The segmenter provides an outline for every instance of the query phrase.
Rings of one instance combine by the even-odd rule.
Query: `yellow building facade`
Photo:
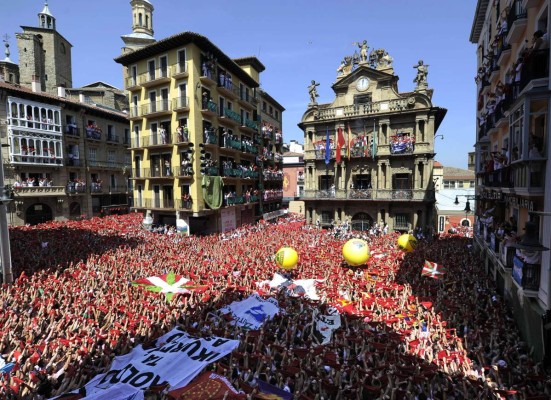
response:
[[[131,125],[131,136],[133,195],[133,210],[150,214],[154,224],[168,224],[181,226],[184,232],[205,233],[225,231],[254,221],[267,209],[272,210],[272,203],[278,203],[278,199],[265,197],[262,171],[277,162],[277,154],[271,152],[267,157],[263,149],[272,147],[275,139],[263,137],[260,132],[261,120],[258,113],[260,73],[266,68],[254,57],[231,59],[207,38],[197,33],[183,32],[158,41],[149,42],[140,47],[125,47],[121,56],[115,60],[124,66],[124,79],[130,106],[128,117]],[[136,12],[138,6],[143,7],[147,2],[135,0],[131,4]],[[131,35],[122,36],[126,43]]]

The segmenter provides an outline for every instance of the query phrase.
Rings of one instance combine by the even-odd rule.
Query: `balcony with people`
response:
[[[389,141],[390,147],[390,154],[395,155],[408,155],[413,154],[415,147],[415,137],[407,133],[403,132],[399,132],[395,135],[391,136]]]

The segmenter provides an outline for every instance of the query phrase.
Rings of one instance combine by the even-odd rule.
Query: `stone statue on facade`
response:
[[[337,70],[337,74],[338,76],[342,75],[346,75],[352,71],[353,63],[353,57],[351,56],[345,56],[338,68]]]
[[[413,67],[417,69],[417,74],[413,81],[416,85],[415,91],[416,90],[423,90],[427,88],[428,86],[427,80],[428,70],[429,65],[424,64],[423,60],[419,60],[417,65]]]
[[[393,59],[386,50],[381,48],[382,49],[373,49],[370,54],[369,59],[369,63],[372,68],[380,70],[383,69],[388,69],[392,68]]]
[[[363,40],[361,43],[359,42],[352,43],[360,48],[360,55],[359,53],[360,60],[358,61],[363,62],[367,62],[368,58],[368,52],[369,46],[368,48],[367,40]]]
[[[310,99],[310,104],[315,105],[313,104],[317,104],[317,97],[319,97],[319,95],[317,92],[317,86],[321,85],[319,84],[321,83],[316,83],[315,80],[312,80],[310,86],[309,84],[308,88]]]

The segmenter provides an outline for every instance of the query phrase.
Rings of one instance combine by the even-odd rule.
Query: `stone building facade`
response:
[[[72,87],[72,70],[71,51],[72,45],[56,29],[56,20],[46,4],[43,9],[38,15],[38,25],[34,27],[28,26],[22,26],[23,32],[16,35],[19,53],[20,77],[21,85],[29,87],[33,85],[39,85],[40,90],[52,94],[57,94],[58,87]]]
[[[128,180],[131,166],[128,148],[130,137],[127,115],[123,110],[128,108],[124,95],[118,89],[106,84],[101,88],[93,84],[87,89],[71,89],[70,45],[55,29],[55,19],[46,5],[39,15],[39,27],[23,27],[24,32],[17,35],[19,48],[19,65],[10,61],[8,51],[1,65],[12,74],[13,79],[6,73],[0,74],[0,136],[5,184],[13,194],[13,201],[8,204],[7,219],[11,225],[35,224],[52,220],[64,220],[127,212],[129,191]],[[106,105],[100,100],[108,98],[114,101]],[[89,92],[99,94],[95,98],[85,95]],[[65,43],[65,51],[60,49]],[[19,75],[23,81],[16,80]]]
[[[433,105],[431,100],[433,91],[427,87],[427,67],[421,60],[417,65],[416,87],[414,91],[401,93],[398,89],[398,77],[394,74],[392,57],[383,49],[373,49],[370,54],[365,40],[360,46],[360,53],[345,57],[338,69],[337,80],[331,85],[336,97],[329,103],[317,104],[317,83],[313,81],[310,87],[310,103],[299,126],[304,132],[305,191],[301,198],[305,203],[307,222],[329,226],[349,219],[355,229],[366,229],[374,223],[387,222],[390,229],[405,231],[418,227],[434,226],[433,210],[435,201],[432,174],[434,151],[434,137],[446,113],[445,109]]]

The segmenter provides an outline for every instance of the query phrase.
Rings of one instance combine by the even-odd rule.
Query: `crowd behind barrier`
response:
[[[219,336],[241,340],[237,350],[206,368],[228,379],[248,399],[259,398],[257,385],[262,380],[290,392],[295,399],[485,399],[540,400],[551,396],[551,379],[542,364],[532,361],[530,348],[521,340],[510,311],[481,267],[481,262],[471,250],[470,238],[447,234],[419,242],[415,252],[403,253],[396,249],[397,234],[362,234],[372,253],[366,269],[352,269],[343,264],[342,247],[347,239],[360,234],[346,229],[338,233],[303,224],[305,220],[291,214],[275,223],[262,222],[223,234],[206,236],[158,235],[143,229],[141,213],[14,228],[10,230],[15,284],[1,287],[0,334],[0,397],[8,399],[43,399],[78,389],[95,376],[107,370],[115,356],[126,354],[139,343],[145,346],[177,325],[194,336]],[[275,296],[282,311],[256,331],[232,326],[231,319],[218,312],[222,307],[256,292],[265,297]],[[260,281],[269,280],[278,269],[273,256],[283,244],[295,248],[300,258],[296,269],[285,273],[289,279],[319,279],[316,289],[321,300],[287,296],[285,291],[257,285]],[[170,273],[180,274],[200,285],[208,285],[207,291],[175,296],[170,302],[163,295],[130,285],[133,280]],[[326,314],[340,311],[342,322],[329,343],[321,346],[313,333],[313,310]],[[425,259],[446,267],[445,274],[438,280],[420,276]],[[146,392],[149,399],[166,399],[168,387]]]

